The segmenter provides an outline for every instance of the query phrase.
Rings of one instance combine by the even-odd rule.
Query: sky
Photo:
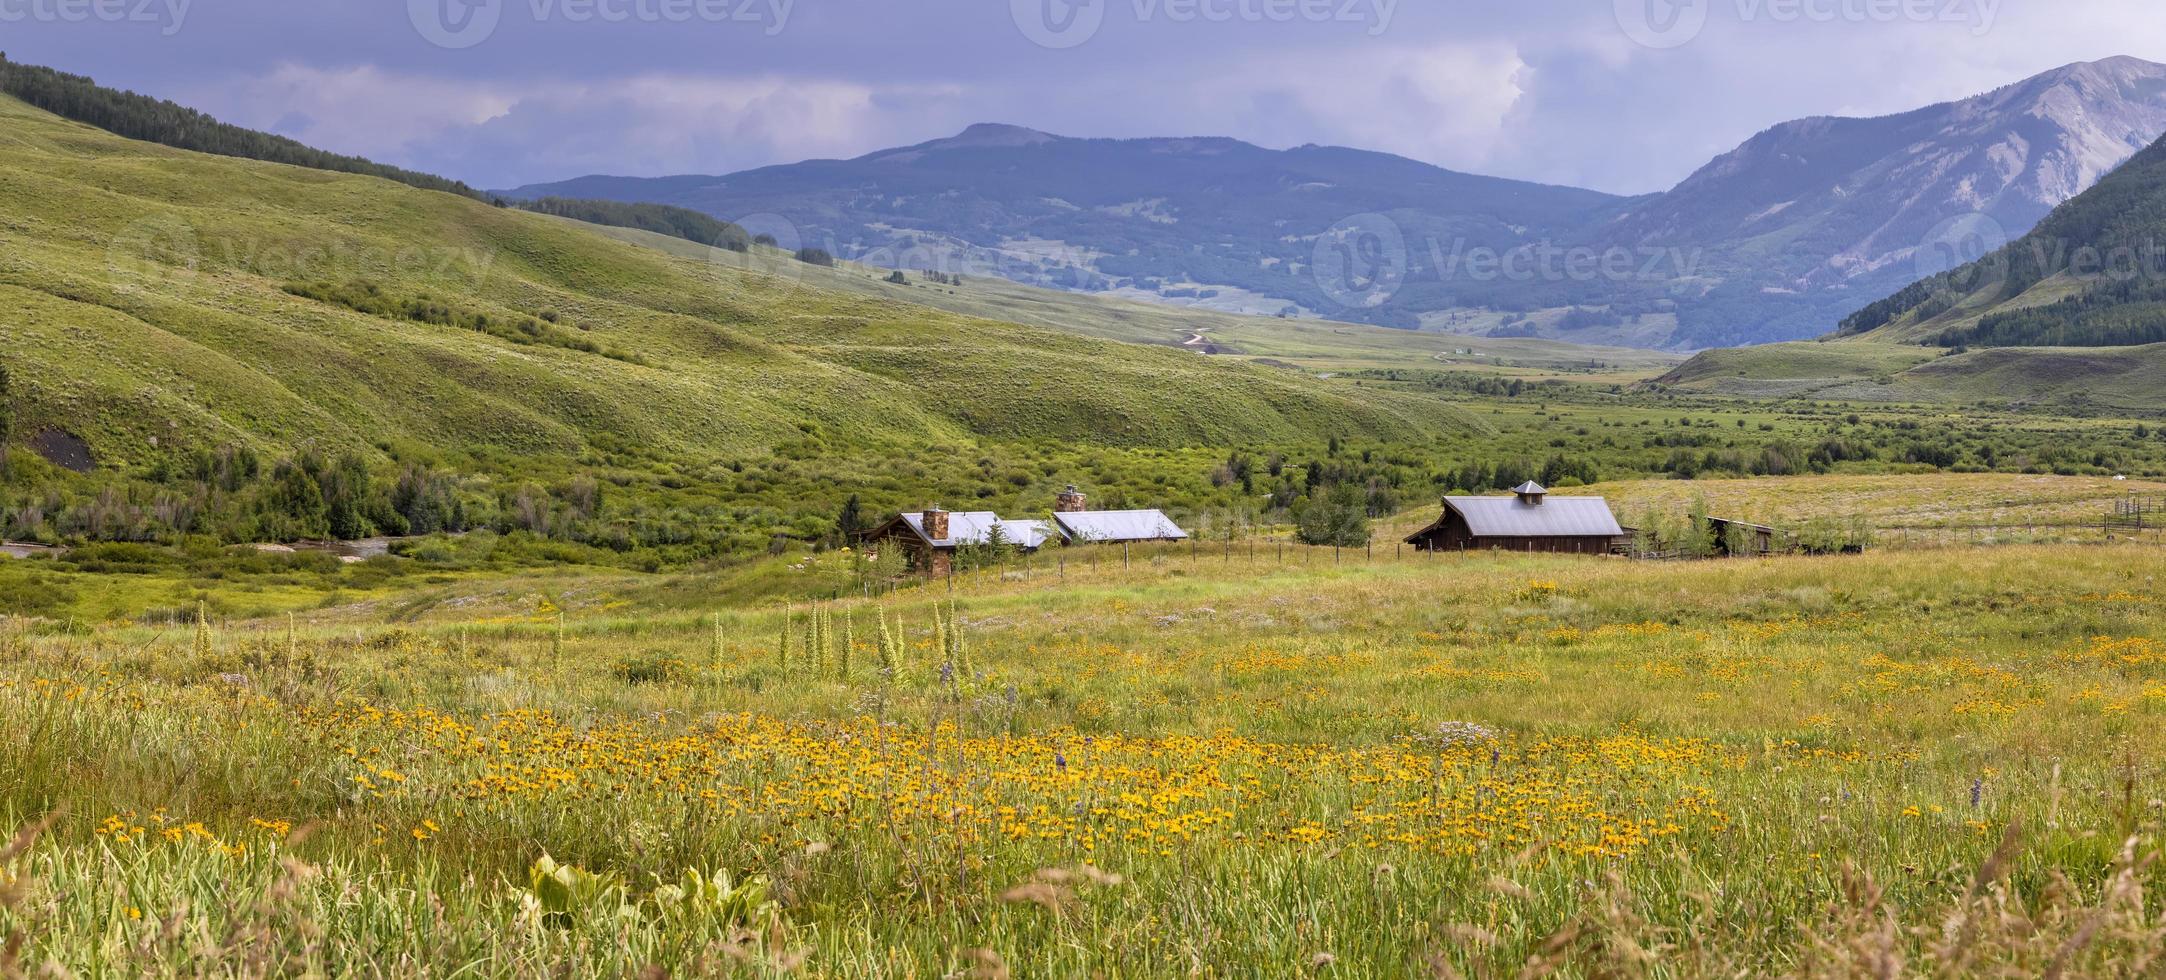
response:
[[[1318,142],[1391,152],[1458,170],[1626,193],[1661,191],[1760,130],[1803,115],[1879,115],[1977,94],[2063,64],[2124,54],[2166,61],[2166,12],[2146,0],[0,0],[0,49],[12,58],[78,72],[326,148],[498,188],[592,174],[712,174],[919,143],[992,121],[1085,137],[1229,136],[1276,148]]]

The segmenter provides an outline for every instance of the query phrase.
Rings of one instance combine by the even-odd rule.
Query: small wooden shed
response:
[[[1762,556],[1774,553],[1783,534],[1779,530],[1771,527],[1737,520],[1709,517],[1708,522],[1710,532],[1713,536],[1715,554],[1729,556]],[[1732,542],[1733,527],[1742,545],[1734,551]]]

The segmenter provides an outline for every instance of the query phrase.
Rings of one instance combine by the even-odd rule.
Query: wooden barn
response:
[[[1514,490],[1511,497],[1446,497],[1442,514],[1436,522],[1404,540],[1422,551],[1496,550],[1607,555],[1627,537],[1604,498],[1596,497],[1552,497],[1544,487],[1530,481]]]

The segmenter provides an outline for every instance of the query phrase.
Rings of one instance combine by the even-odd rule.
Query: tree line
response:
[[[742,228],[701,213],[674,206],[552,197],[534,201],[509,201],[486,194],[456,180],[317,149],[291,139],[219,121],[208,114],[168,101],[99,85],[90,77],[10,61],[0,52],[0,91],[44,111],[127,138],[195,152],[381,178],[424,190],[445,192],[494,204],[609,226],[635,228],[740,252],[748,250],[753,240]]]
[[[535,200],[510,202],[516,208],[601,225],[638,229],[737,252],[748,252],[754,240],[742,227],[693,210],[669,205],[550,197]]]
[[[10,61],[0,52],[0,91],[42,110],[128,138],[193,151],[387,179],[418,188],[482,199],[483,195],[462,182],[316,149],[293,140],[225,123],[206,114],[168,101],[101,86],[88,77]]]

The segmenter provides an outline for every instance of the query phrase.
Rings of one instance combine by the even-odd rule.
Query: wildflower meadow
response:
[[[0,814],[14,833],[0,881],[0,975],[557,975],[564,974],[887,976],[1563,976],[2016,974],[2145,976],[2166,964],[2166,925],[2157,910],[2166,641],[2155,545],[2032,546],[1684,564],[1502,555],[1265,568],[1174,558],[841,599],[701,609],[684,593],[619,596],[615,579],[559,582],[554,596],[479,585],[395,624],[370,609],[176,625],[12,623],[0,641]]]

